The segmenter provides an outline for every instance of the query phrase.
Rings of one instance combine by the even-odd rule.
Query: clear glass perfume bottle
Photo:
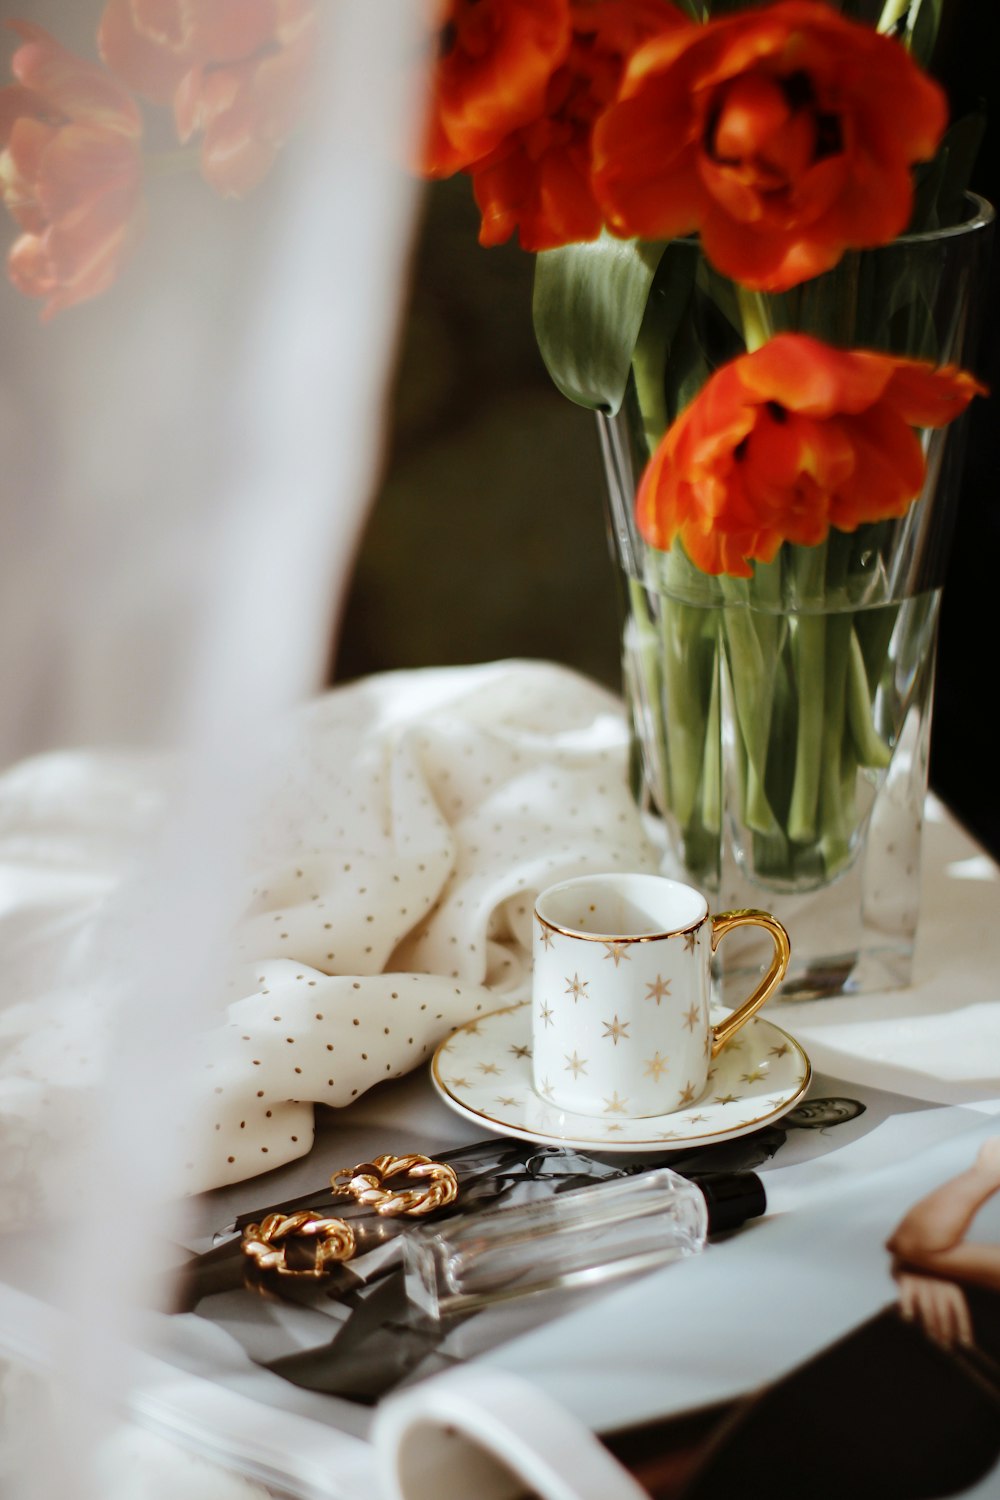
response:
[[[711,1233],[733,1228],[766,1210],[764,1187],[755,1173],[722,1173],[695,1181],[662,1167],[639,1174],[551,1195],[543,1200],[455,1217],[439,1226],[426,1226],[405,1240],[403,1251],[407,1297],[425,1313],[435,1319],[533,1293],[597,1283],[697,1253]]]

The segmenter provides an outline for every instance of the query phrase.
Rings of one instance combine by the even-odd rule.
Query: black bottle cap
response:
[[[767,1204],[764,1186],[759,1176],[754,1171],[727,1172],[691,1178],[705,1197],[708,1214],[708,1236],[740,1227],[747,1219],[765,1214]]]

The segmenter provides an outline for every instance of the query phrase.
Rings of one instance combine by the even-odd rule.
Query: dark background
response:
[[[527,656],[555,659],[619,689],[618,620],[613,569],[605,537],[603,476],[593,415],[559,396],[537,356],[531,325],[532,258],[512,244],[487,251],[477,244],[478,217],[467,178],[461,177],[426,188],[396,383],[391,439],[383,479],[363,543],[342,626],[334,676],[340,680],[380,670]],[[931,783],[957,816],[1000,858],[1000,802],[992,728],[1000,596],[1000,512],[997,504],[998,400],[976,401],[968,417],[966,464],[942,614],[932,739]],[[997,52],[992,33],[994,0],[968,0],[947,8],[933,71],[949,92],[953,119],[985,102],[989,121],[972,186],[997,203]],[[995,249],[976,373],[1000,392]]]

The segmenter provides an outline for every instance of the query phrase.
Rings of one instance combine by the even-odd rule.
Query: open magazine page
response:
[[[816,1075],[805,1101],[777,1124],[730,1142],[657,1157],[591,1156],[499,1138],[483,1138],[439,1105],[420,1076],[387,1088],[358,1107],[355,1131],[322,1132],[308,1160],[236,1188],[207,1195],[197,1204],[177,1309],[162,1320],[160,1356],[262,1402],[276,1438],[284,1411],[327,1428],[333,1456],[340,1435],[367,1436],[380,1404],[471,1361],[524,1377],[598,1432],[613,1435],[667,1416],[732,1403],[809,1358],[897,1301],[885,1240],[908,1207],[934,1182],[968,1166],[994,1127],[978,1110],[938,1106]],[[290,1212],[308,1205],[351,1216],[329,1196],[329,1174],[378,1153],[418,1149],[454,1165],[462,1188],[455,1210],[475,1214],[663,1164],[694,1177],[747,1169],[759,1172],[769,1199],[767,1215],[709,1244],[701,1255],[602,1289],[533,1296],[434,1324],[407,1303],[399,1265],[401,1237],[426,1230],[400,1219],[368,1224],[370,1248],[319,1285],[263,1284],[240,1251],[240,1228],[275,1209]],[[1000,1220],[994,1207],[982,1231],[1000,1243]],[[365,1215],[352,1217],[364,1248]],[[340,1493],[332,1470],[330,1494]]]

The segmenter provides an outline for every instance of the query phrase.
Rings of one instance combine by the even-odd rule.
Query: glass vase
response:
[[[773,562],[755,565],[752,579],[705,575],[689,561],[678,543],[668,553],[648,547],[635,528],[634,505],[638,478],[665,428],[718,366],[774,332],[799,331],[839,344],[971,367],[993,219],[991,206],[971,196],[962,223],[847,256],[834,271],[781,295],[749,294],[715,274],[692,241],[670,244],[653,286],[622,409],[598,419],[607,480],[609,526],[621,587],[623,684],[632,726],[632,788],[661,844],[663,872],[702,888],[714,908],[765,907],[789,930],[793,958],[781,994],[796,999],[905,987],[910,981],[919,913],[920,863],[939,606],[958,490],[964,422],[923,434],[927,475],[922,494],[903,517],[831,534],[819,547],[785,544]],[[716,979],[723,1004],[745,988],[747,972],[767,961],[751,934],[724,953]]]

